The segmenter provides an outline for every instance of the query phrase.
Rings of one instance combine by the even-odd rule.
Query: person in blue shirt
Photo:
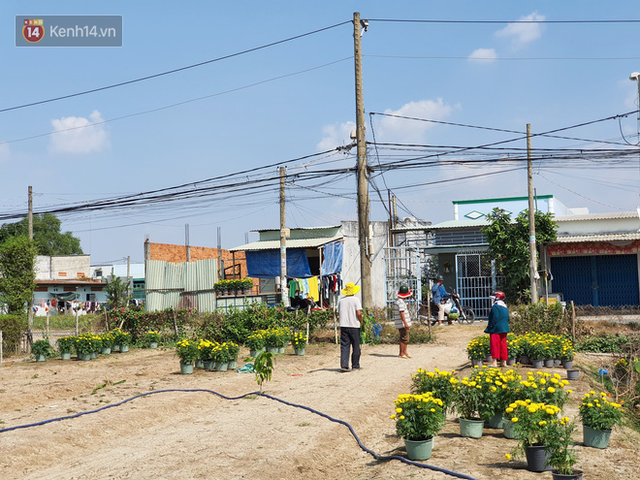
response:
[[[432,289],[432,300],[438,309],[437,316],[438,321],[438,325],[442,325],[444,319],[445,309],[445,298],[448,294],[443,284],[444,280],[443,275],[438,275],[436,278],[436,284],[433,285]],[[451,325],[453,321],[449,320],[449,325]]]
[[[505,294],[500,291],[496,291],[491,297],[493,304],[488,317],[488,324],[484,332],[490,334],[490,350],[493,361],[492,367],[496,368],[499,359],[501,363],[500,367],[506,367],[508,356],[507,335],[510,331],[509,324],[510,317],[508,309],[505,303]]]

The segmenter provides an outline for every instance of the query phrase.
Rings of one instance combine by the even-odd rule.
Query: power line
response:
[[[92,89],[53,98],[0,109],[0,113],[11,111],[44,104],[106,90],[133,84],[199,67],[224,60],[243,55],[285,43],[318,33],[344,25],[352,23],[350,20],[284,39],[237,52],[201,62],[170,70],[130,80]]]
[[[638,60],[640,57],[485,57],[455,56],[420,56],[398,55],[366,54],[363,57],[382,58],[405,59],[419,59],[436,60],[441,59],[448,60],[480,60],[503,61],[551,61],[555,60],[566,61],[621,61]]]
[[[368,18],[369,22],[411,23],[455,24],[540,24],[593,24],[640,23],[640,19],[607,19],[585,20],[448,20],[426,19],[398,19],[376,18]]]

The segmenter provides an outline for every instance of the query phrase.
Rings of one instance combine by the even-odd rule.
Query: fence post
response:
[[[0,331],[0,364],[4,363],[3,362],[3,333],[1,329]]]
[[[572,327],[572,337],[575,342],[575,327],[576,319],[574,302],[572,299],[571,303],[572,311],[572,323],[571,321]]]
[[[78,312],[76,309],[75,313],[76,327],[76,336],[80,335],[79,334],[79,323],[78,316]]]

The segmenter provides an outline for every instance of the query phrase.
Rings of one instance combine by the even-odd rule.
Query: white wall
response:
[[[75,279],[90,276],[90,255],[69,255],[67,256],[37,256],[35,265],[36,275],[36,280],[69,279]]]
[[[558,225],[558,236],[595,235],[631,233],[637,233],[640,226],[640,218],[637,216],[631,216],[628,218],[613,218],[607,219],[601,218],[597,218],[597,214],[592,214],[583,219],[577,220],[563,221],[562,217],[556,220]]]

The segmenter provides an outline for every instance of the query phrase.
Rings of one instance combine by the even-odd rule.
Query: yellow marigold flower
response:
[[[519,418],[518,420],[518,417],[514,417],[510,420],[514,423],[518,422]]]
[[[511,460],[511,455],[507,453],[508,454],[505,454],[506,461],[507,459],[508,461]]]
[[[399,417],[401,418],[399,419],[404,420],[405,418],[405,416],[403,415]]]
[[[506,409],[505,412],[508,413],[512,413],[514,409],[510,407]]]
[[[554,393],[556,392],[555,388],[551,387],[548,387],[547,391],[550,393]]]
[[[402,411],[402,408],[396,408],[396,412],[399,413],[403,412]]]
[[[390,417],[391,419],[395,419],[396,417],[396,415],[391,415]]]

